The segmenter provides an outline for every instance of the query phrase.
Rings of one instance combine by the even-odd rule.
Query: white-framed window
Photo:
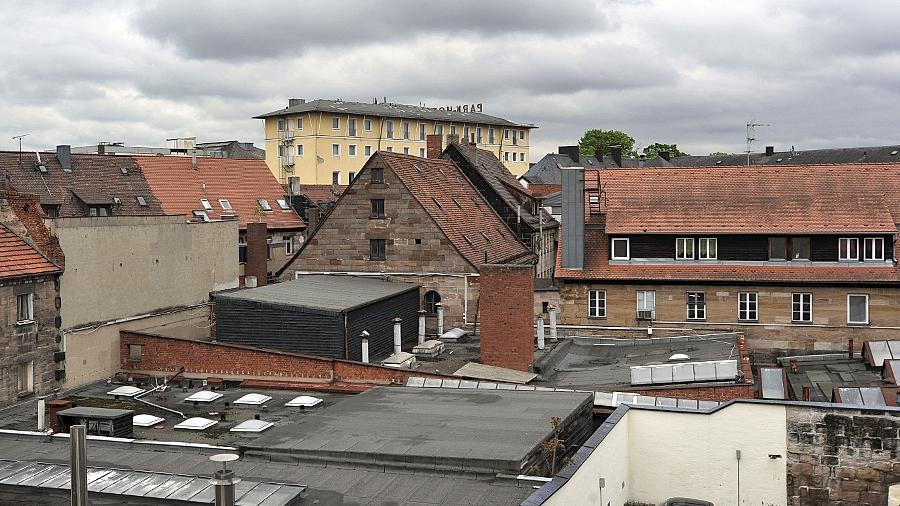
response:
[[[839,238],[839,260],[845,261],[859,260],[858,242],[858,238]]]
[[[616,260],[626,260],[630,259],[630,242],[629,238],[611,238],[611,259]]]
[[[504,152],[504,161],[508,162],[509,160],[509,152]]]
[[[19,394],[25,394],[33,392],[34,361],[29,361],[18,364],[17,369],[17,390]]]
[[[286,147],[283,145],[279,145],[278,148],[278,156],[280,157],[284,157],[286,153]]]
[[[371,156],[372,152],[372,147],[371,145],[368,145],[364,146],[364,156],[368,157]]]
[[[427,154],[426,148],[419,148],[419,156],[423,158],[425,158]]]
[[[687,292],[687,319],[692,320],[706,320],[706,313],[705,292]]]
[[[373,124],[371,119],[367,118],[363,120],[364,126],[364,130],[368,132],[371,132],[373,128]]]
[[[588,317],[595,318],[606,318],[606,290],[588,290]]]
[[[390,139],[392,139],[394,135],[393,124],[393,120],[386,120],[386,137]]]
[[[676,259],[684,260],[685,259],[692,260],[694,257],[694,238],[676,238]]]
[[[847,294],[847,320],[848,324],[865,325],[869,325],[869,298],[868,294]]]
[[[354,180],[357,173],[352,171],[351,170],[348,174],[348,183],[353,181]]]
[[[812,322],[812,293],[792,293],[792,321],[797,322]]]
[[[699,260],[713,260],[717,259],[717,238],[699,238]]]
[[[297,147],[297,156],[298,158],[302,158],[304,153],[304,146],[301,144],[299,144],[295,147]]]
[[[340,144],[336,143],[332,144],[332,153],[333,157],[340,157]]]
[[[332,118],[332,130],[339,130],[340,128],[340,117],[334,116]]]
[[[351,157],[356,157],[357,155],[357,145],[355,144],[352,144],[348,145],[348,155]]]
[[[437,135],[443,135],[443,125],[441,124],[436,124],[435,126],[434,133]]]
[[[426,140],[426,124],[422,122],[418,123],[419,136],[419,140]]]
[[[455,125],[451,125],[450,128],[450,135],[457,135],[457,128]]]
[[[864,261],[884,261],[884,239],[876,237],[864,238]]]
[[[259,199],[257,200],[258,204],[263,211],[272,211],[272,209],[270,205],[266,199]]]
[[[520,130],[519,133],[519,139],[524,140],[525,138],[525,130]]]
[[[488,143],[490,144],[494,144],[495,142],[495,130],[493,127],[489,127],[488,132]]]
[[[338,171],[333,171],[332,174],[332,184],[336,185],[340,184],[340,172]]]
[[[510,137],[510,130],[508,129],[504,129],[504,139],[508,140]]]
[[[219,203],[223,210],[227,211],[231,211],[232,207],[227,199],[221,199],[220,198]]]
[[[283,236],[285,255],[289,255],[293,254],[293,240],[291,236],[285,235],[286,236]]]
[[[467,142],[468,141],[470,140],[470,127],[466,126],[463,130],[463,134]]]
[[[278,199],[276,200],[277,204],[281,210],[289,210],[291,209],[289,204],[286,199]]]
[[[34,293],[17,294],[17,324],[26,324],[34,322],[34,311],[33,309]]]
[[[300,130],[304,130],[303,129],[304,122],[303,117],[298,117],[296,120],[296,129]]]
[[[354,137],[357,136],[357,122],[356,118],[349,118],[348,121],[348,136]]]
[[[394,152],[394,147],[392,146],[387,146],[386,149],[387,152]]]
[[[482,143],[482,128],[480,127],[476,127],[476,143]]]
[[[758,321],[758,294],[755,292],[738,292],[738,319],[741,321]]]
[[[408,146],[404,146],[406,147],[403,147],[403,154],[408,155],[410,154],[410,148]]]
[[[204,209],[204,210],[209,211],[213,210],[213,207],[208,199],[200,199],[201,204]]]
[[[281,118],[280,117],[277,121],[277,129],[280,133],[280,131],[285,131],[286,127],[286,123],[285,119]]]
[[[402,121],[403,133],[403,139],[407,140],[410,139],[410,122],[406,121],[404,121],[403,123]]]
[[[524,163],[526,156],[525,152],[520,152],[520,157],[519,161]]]
[[[643,320],[651,320],[655,318],[655,291],[637,291],[636,300],[637,318]]]

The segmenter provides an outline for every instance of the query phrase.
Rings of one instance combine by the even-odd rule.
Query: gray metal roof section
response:
[[[652,366],[664,364],[678,364],[668,360],[672,355],[678,353],[688,354],[691,362],[704,362],[737,360],[739,356],[735,333],[643,339],[626,339],[575,337],[568,339],[549,353],[535,361],[535,371],[541,375],[540,384],[558,387],[589,389],[632,388],[631,367],[636,366]],[[701,377],[710,382],[724,381],[727,376],[734,383],[734,367],[730,367],[719,376],[714,363],[707,375],[701,369]]]
[[[530,166],[529,170],[521,177],[530,183],[539,184],[561,184],[560,170],[560,166],[567,167],[579,166],[590,169],[617,167],[610,159],[604,158],[604,162],[598,161],[595,156],[580,155],[578,161],[574,161],[571,157],[565,154],[559,154],[549,153],[543,157],[537,162]]]
[[[767,399],[787,399],[787,394],[785,391],[783,370],[780,368],[760,368],[761,384],[761,390],[762,398]]]
[[[521,384],[525,384],[535,379],[537,375],[533,373],[519,371],[506,368],[487,365],[473,362],[469,362],[454,373],[454,375],[469,378],[480,379]]]
[[[900,162],[900,146],[888,146],[839,148],[809,150],[777,151],[770,156],[766,156],[764,152],[750,154],[751,165],[801,165],[824,164],[871,163],[883,163]],[[676,166],[684,167],[717,166],[742,166],[747,165],[747,154],[727,154],[726,155],[686,156],[671,158],[671,163]]]
[[[325,411],[312,413],[297,421],[280,424],[246,446],[245,455],[284,459],[311,460],[339,463],[368,462],[441,471],[460,470],[479,473],[510,472],[520,473],[527,460],[550,433],[549,420],[555,415],[564,420],[593,403],[590,393],[497,390],[497,383],[484,383],[473,389],[377,387],[336,404]]]
[[[797,357],[779,357],[778,361],[784,368],[790,392],[790,399],[799,400],[803,398],[802,386],[810,386],[810,401],[817,402],[831,402],[835,387],[842,387],[846,388],[855,387],[881,387],[883,383],[880,371],[873,370],[868,368],[865,361],[857,358],[850,359],[844,354],[826,354],[822,355],[809,355]],[[797,372],[792,372],[789,366],[792,359],[797,363]]]
[[[183,501],[189,503],[209,504],[213,499],[214,488],[209,477],[158,472],[144,472],[131,470],[87,467],[87,480],[89,496],[95,499],[113,500],[117,496],[130,496],[121,498],[124,502],[138,501],[142,504],[164,504],[169,501]],[[22,488],[22,495],[39,494],[43,495],[55,490],[70,490],[70,469],[68,465],[39,462],[11,460],[0,460],[0,484]],[[305,489],[303,485],[276,483],[262,483],[245,479],[237,484],[235,496],[236,504],[259,506],[282,506],[293,502]]]
[[[59,411],[58,415],[85,417],[101,419],[115,419],[120,417],[133,415],[134,411],[130,410],[105,408],[95,407],[79,406]]]
[[[483,113],[454,111],[410,105],[385,103],[365,103],[318,99],[253,117],[256,119],[309,112],[320,112],[336,114],[352,114],[379,117],[387,117],[430,120],[441,122],[462,122],[525,128],[537,128],[533,125],[513,122],[505,119]]]
[[[297,279],[258,287],[217,293],[215,298],[250,301],[287,307],[307,308],[335,312],[347,311],[364,306],[404,293],[419,289],[417,285],[388,282],[373,278],[339,275],[305,275]]]

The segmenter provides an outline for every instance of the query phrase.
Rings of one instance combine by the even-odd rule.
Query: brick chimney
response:
[[[534,333],[532,325],[534,308],[533,293],[534,282],[532,265],[480,265],[480,290],[481,296],[480,322],[481,344],[480,357],[483,364],[523,371],[528,371],[533,361]]]
[[[257,280],[257,286],[262,286],[267,284],[267,254],[268,250],[267,239],[267,224],[264,222],[247,223],[247,260],[244,267],[244,276],[256,276]]]
[[[558,146],[558,153],[561,155],[567,155],[575,164],[579,163],[579,146]]]
[[[448,146],[451,144],[459,144],[460,142],[460,138],[458,134],[448,134],[446,137]]]
[[[442,135],[430,134],[426,136],[427,152],[427,158],[431,159],[435,159],[439,158],[441,154],[443,149],[442,142]]]
[[[613,160],[617,166],[622,167],[622,150],[621,146],[612,146],[611,149],[611,153]]]

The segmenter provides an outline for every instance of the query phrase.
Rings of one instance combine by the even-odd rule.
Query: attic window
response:
[[[114,197],[113,200],[115,205],[121,205],[122,203],[121,199],[117,197]]]
[[[422,172],[421,168],[418,166],[419,165],[414,163],[412,164],[416,171],[417,170],[418,172]]]
[[[898,150],[894,150],[889,153],[891,154],[889,155],[894,156],[898,154]]]
[[[488,235],[483,232],[480,232],[481,234],[485,239],[489,244],[491,241]]]
[[[200,199],[200,201],[203,207],[206,211],[210,211],[214,209],[208,199]]]
[[[120,170],[123,175],[128,175],[128,170],[127,168],[123,166],[124,167],[120,167]]]
[[[193,216],[197,218],[199,218],[204,222],[209,222],[210,218],[209,217],[205,211],[204,211],[197,210],[193,211]]]
[[[721,165],[722,163],[721,159],[720,161],[719,159],[717,162],[716,160],[716,165]]]
[[[600,203],[599,202],[599,196],[593,195],[589,197],[589,203],[594,204]]]
[[[139,205],[142,206],[147,206],[147,203],[144,197],[142,196],[136,196],[136,199]]]
[[[463,234],[463,238],[471,245],[474,245],[473,241],[467,236],[468,235]]]
[[[227,199],[220,199],[219,202],[222,209],[228,211],[232,210],[232,207]]]
[[[38,164],[37,166],[37,170],[41,173],[45,174],[48,172],[46,166],[43,164]]]
[[[277,199],[277,202],[280,209],[285,210],[289,210],[290,208],[289,204],[287,203],[286,199]]]
[[[432,197],[432,199],[437,206],[442,209],[442,206],[440,202],[434,197]]]
[[[451,198],[451,199],[457,207],[461,209],[462,207],[459,201],[455,198]]]
[[[263,211],[272,211],[271,207],[266,199],[258,199],[257,201],[260,207]]]
[[[470,198],[475,205],[476,207],[480,207],[480,205],[477,199],[474,196],[470,197]]]

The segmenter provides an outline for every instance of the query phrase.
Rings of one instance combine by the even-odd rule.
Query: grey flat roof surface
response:
[[[340,402],[326,410],[271,429],[263,436],[247,444],[248,449],[265,455],[288,454],[302,459],[358,460],[376,462],[410,464],[428,468],[489,469],[506,472],[519,472],[526,458],[550,432],[550,418],[557,415],[564,420],[582,405],[593,402],[592,394],[585,393],[484,390],[429,389],[403,387],[378,387]]]
[[[399,506],[444,505],[517,505],[532,492],[531,483],[519,483],[514,480],[502,480],[491,477],[444,474],[347,465],[329,466],[305,463],[264,462],[245,457],[228,465],[241,480],[264,482],[296,483],[306,486],[301,504],[334,505],[392,505]],[[88,465],[107,468],[208,476],[222,465],[209,461],[209,455],[218,451],[201,452],[190,448],[176,449],[123,447],[118,444],[87,440]],[[68,440],[45,441],[40,438],[28,437],[15,440],[7,435],[0,435],[0,452],[4,458],[61,464],[68,464],[69,449]]]
[[[676,353],[686,354],[691,358],[685,362],[698,362],[739,358],[735,337],[702,338],[698,336],[689,337],[624,340],[616,340],[617,345],[607,345],[614,340],[599,338],[586,338],[574,337],[571,346],[562,349],[563,356],[551,367],[552,371],[544,371],[543,380],[537,383],[560,387],[591,389],[598,387],[631,387],[630,367],[662,364],[667,363],[669,358]]]
[[[835,387],[855,388],[866,387],[882,387],[883,382],[879,371],[869,369],[863,359],[856,359],[838,358],[831,356],[823,356],[812,360],[798,361],[797,373],[792,373],[789,367],[785,370],[792,400],[802,400],[802,389],[804,385],[810,386],[810,401],[817,402],[832,402],[833,391]]]
[[[349,310],[397,295],[418,288],[417,285],[387,282],[369,277],[361,277],[338,275],[306,275],[297,279],[253,288],[217,293],[215,298],[253,301],[272,304],[339,311]]]

